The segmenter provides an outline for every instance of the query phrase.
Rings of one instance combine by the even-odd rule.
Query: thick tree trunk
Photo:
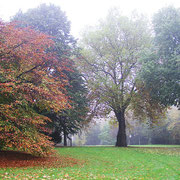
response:
[[[127,147],[126,135],[126,131],[125,118],[125,111],[118,111],[120,112],[115,112],[115,114],[119,124],[118,134],[117,135],[117,139],[116,146],[119,147]]]

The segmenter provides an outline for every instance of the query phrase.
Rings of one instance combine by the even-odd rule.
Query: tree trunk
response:
[[[67,146],[67,135],[65,131],[64,134],[64,146]]]
[[[131,145],[131,137],[129,137],[129,145]]]
[[[152,144],[152,138],[150,137],[148,137],[148,144]]]
[[[116,146],[119,147],[127,147],[126,135],[126,131],[125,118],[125,111],[118,111],[120,112],[115,112],[115,114],[119,124],[118,134],[117,135],[117,139]]]
[[[141,145],[140,136],[139,136],[138,140],[139,138],[139,145]]]
[[[70,147],[72,147],[72,138],[70,138]]]

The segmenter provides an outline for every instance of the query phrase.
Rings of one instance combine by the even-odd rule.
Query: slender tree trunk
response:
[[[67,146],[67,135],[65,131],[64,132],[64,146]]]
[[[148,144],[152,144],[152,138],[150,136],[148,139]]]
[[[70,147],[72,147],[72,138],[70,138]]]
[[[138,140],[139,138],[139,145],[141,145],[140,136],[139,136]]]
[[[126,135],[126,131],[125,118],[125,111],[123,110],[124,111],[115,112],[115,114],[119,124],[118,134],[117,135],[117,139],[116,146],[119,147],[127,147]]]
[[[131,145],[131,137],[129,137],[129,145]]]

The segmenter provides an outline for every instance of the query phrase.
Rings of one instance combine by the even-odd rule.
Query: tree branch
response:
[[[16,77],[18,79],[23,75],[30,72],[39,67],[43,65],[38,64],[40,65],[37,65],[34,67],[28,70],[23,72]]]

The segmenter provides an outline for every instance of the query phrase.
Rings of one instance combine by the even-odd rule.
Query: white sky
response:
[[[117,7],[120,8],[125,15],[130,14],[130,11],[131,12],[136,9],[138,12],[143,13],[150,17],[156,11],[161,8],[169,5],[173,5],[177,8],[179,8],[180,6],[180,0],[0,0],[0,18],[6,21],[8,21],[10,17],[14,15],[20,9],[24,12],[28,9],[37,7],[39,4],[44,3],[51,3],[60,6],[63,11],[65,11],[68,18],[71,22],[71,31],[74,36],[77,37],[79,33],[84,27],[86,25],[91,25],[95,24],[98,20],[106,16],[109,9],[113,7]]]

